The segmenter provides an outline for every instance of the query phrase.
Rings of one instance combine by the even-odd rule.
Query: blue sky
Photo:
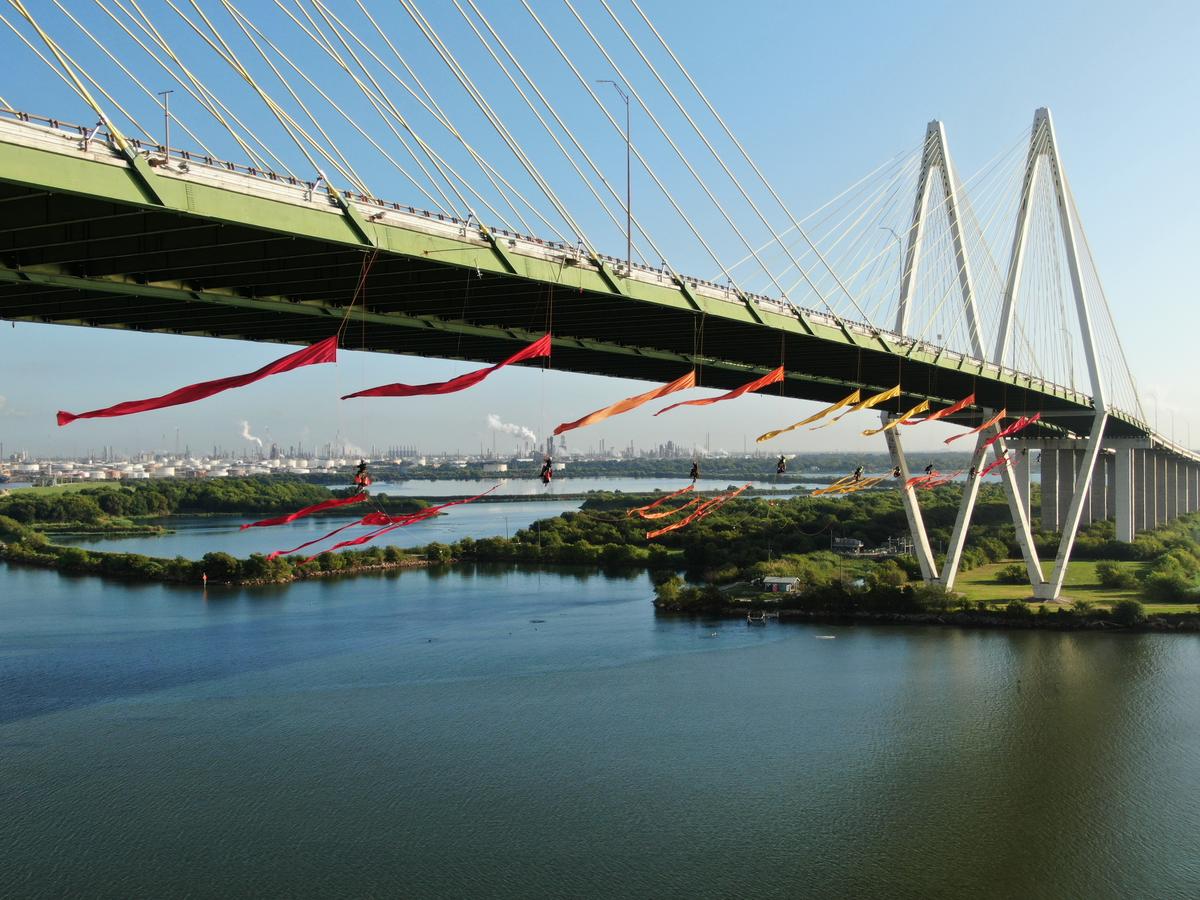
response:
[[[1181,441],[1200,443],[1200,407],[1194,398],[1194,342],[1200,323],[1190,265],[1196,242],[1200,179],[1197,169],[1200,9],[1193,3],[801,4],[750,1],[734,4],[647,2],[645,8],[766,173],[796,211],[808,211],[895,153],[918,145],[928,119],[943,119],[960,173],[971,173],[1026,128],[1039,105],[1052,108],[1065,164],[1147,412]],[[345,353],[342,363],[290,374],[190,406],[111,421],[84,421],[58,430],[53,414],[164,392],[181,384],[249,370],[280,354],[279,347],[4,322],[0,330],[0,435],[6,451],[76,453],[91,448],[173,447],[176,437],[195,448],[242,446],[241,421],[282,443],[321,444],[338,436],[355,445],[417,444],[422,450],[471,450],[492,442],[485,420],[490,412],[544,434],[557,423],[644,388],[634,383],[556,373],[508,371],[454,398],[337,402],[340,392],[383,382],[439,380],[473,368],[467,363]],[[668,439],[738,449],[757,434],[807,414],[813,405],[764,396],[714,407],[685,409],[655,420],[646,409],[572,435],[575,446],[654,444]],[[20,109],[85,122],[90,114],[19,46],[0,79],[0,94]],[[868,421],[778,442],[788,451],[854,447],[881,451],[882,444],[858,436]],[[611,77],[555,2],[536,5],[591,77]],[[599,122],[584,126],[579,135],[615,181],[623,181],[623,148]],[[414,192],[386,168],[364,157],[359,174],[383,197],[407,201]],[[707,273],[712,267],[677,230],[667,226],[665,242],[680,269]],[[228,74],[214,67],[210,83],[263,129],[271,126]],[[435,62],[414,52],[414,60],[453,116],[466,101],[439,76]],[[436,28],[454,36],[462,21],[447,3],[421,6]],[[528,27],[506,30],[518,55],[536,60],[545,50]],[[117,41],[116,28],[83,4],[73,4],[99,37]],[[664,209],[635,173],[650,228]],[[515,21],[515,3],[481,4],[499,23]],[[64,21],[48,2],[33,2],[35,14],[58,27]],[[599,230],[603,250],[623,254],[620,235]],[[590,23],[604,17],[598,3],[578,3]],[[912,435],[913,444],[931,446],[943,433]],[[134,96],[129,103],[151,122],[154,112]],[[719,233],[715,215],[708,211],[698,223]],[[394,4],[371,4],[382,15],[396,15]],[[164,23],[171,21],[164,5],[150,4]],[[75,34],[80,59],[91,59]],[[121,99],[129,85],[113,80]]]

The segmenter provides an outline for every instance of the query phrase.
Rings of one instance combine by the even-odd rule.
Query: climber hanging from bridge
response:
[[[539,474],[540,479],[544,485],[549,485],[553,477],[553,460],[551,455],[545,454]]]
[[[780,455],[776,465],[776,475],[784,475],[786,471],[786,458],[784,455]]]
[[[694,484],[700,478],[700,469],[698,461],[693,460],[690,471],[689,477]]]
[[[368,470],[368,465],[365,459],[360,459],[353,477],[353,484],[364,491],[372,485],[372,479]]]

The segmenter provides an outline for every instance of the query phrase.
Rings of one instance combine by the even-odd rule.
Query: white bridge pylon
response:
[[[1076,223],[1049,109],[1040,108],[1034,116],[1004,287],[1001,313],[990,361],[1002,365],[1012,337],[1028,246],[1031,208],[1037,198],[1033,188],[1040,174],[1051,179],[1076,314],[1090,378],[1095,413],[1088,438],[1084,441],[1052,575],[1047,580],[1033,541],[1027,493],[1021,489],[1013,466],[1001,465],[1002,482],[1033,594],[1037,599],[1058,599],[1100,452],[1108,410],[1093,327],[1093,314],[1081,270]],[[911,222],[907,235],[895,331],[907,335],[917,273],[920,267],[932,186],[939,178],[958,275],[958,284],[972,348],[977,358],[988,359],[980,323],[968,247],[963,232],[964,210],[941,121],[929,122]],[[941,571],[931,548],[914,488],[902,488],[903,503],[923,578],[952,589],[957,577],[979,489],[979,477],[989,446],[997,462],[1009,456],[1005,440],[993,440],[1002,426],[998,424],[979,434]],[[886,433],[890,455],[906,483],[910,476],[900,434],[894,429]],[[1001,410],[983,409],[983,417],[990,418]],[[892,413],[882,414],[884,425],[892,419]]]

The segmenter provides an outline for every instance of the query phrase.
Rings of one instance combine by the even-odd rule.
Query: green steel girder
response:
[[[743,297],[716,299],[665,273],[660,283],[615,275],[602,260],[580,266],[568,252],[513,253],[505,236],[478,226],[462,226],[456,236],[387,221],[386,206],[364,219],[361,206],[339,194],[325,202],[291,203],[260,193],[246,193],[204,179],[203,170],[186,176],[115,157],[107,161],[0,140],[0,181],[29,192],[18,199],[72,196],[111,206],[111,220],[128,218],[132,210],[175,217],[160,240],[169,241],[190,221],[235,229],[229,247],[244,245],[252,262],[256,234],[264,241],[300,240],[298,247],[331,256],[376,248],[382,257],[409,261],[410,276],[398,272],[398,287],[427,271],[471,271],[518,291],[552,284],[567,297],[604,298],[629,304],[629,312],[658,310],[681,330],[703,316],[711,333],[720,323],[723,343],[701,347],[699,363],[731,377],[773,369],[744,355],[746,346],[774,333],[799,348],[788,353],[788,395],[822,399],[849,387],[885,388],[896,382],[886,370],[904,374],[908,396],[933,396],[941,402],[952,402],[951,389],[990,384],[998,401],[1009,395],[1033,409],[1049,404],[1068,418],[1090,408],[1090,399],[1018,374],[917,344],[893,345],[883,334],[862,334],[840,321],[821,321],[802,310],[794,315],[781,314]],[[126,271],[95,277],[67,266],[22,265],[19,252],[7,255],[0,242],[0,284],[62,290],[84,299],[92,292],[187,304],[251,311],[269,316],[332,320],[345,314],[345,304],[286,296],[256,296],[189,283],[186,277],[143,283]],[[369,309],[354,316],[382,326],[459,334],[484,340],[528,341],[537,335],[533,329],[508,327],[505,323],[458,320],[446,315],[410,314],[400,310]],[[594,314],[595,334],[555,335],[555,348],[690,366],[693,354],[665,346],[639,346],[639,340],[612,340]],[[63,312],[50,315],[23,307],[17,318],[45,321],[88,321],[88,316]],[[78,239],[90,251],[87,241],[108,240],[120,247],[123,233],[118,228],[113,235]],[[576,369],[615,374],[607,365],[593,366],[577,355]],[[103,212],[84,217],[89,235],[105,222]],[[1136,432],[1140,425],[1119,414],[1112,421]],[[182,332],[184,328],[140,324],[147,329]],[[435,278],[419,287],[433,293],[441,288]],[[53,228],[61,222],[34,222],[30,228]],[[162,258],[173,261],[188,251],[184,247]],[[132,255],[142,252],[134,239],[145,235],[131,234]],[[814,352],[824,361],[807,362]]]

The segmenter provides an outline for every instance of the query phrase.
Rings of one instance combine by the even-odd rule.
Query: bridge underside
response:
[[[751,308],[749,303],[691,296],[664,276],[659,287],[621,277],[607,290],[595,268],[538,262],[556,277],[531,277],[532,263],[506,272],[504,249],[480,248],[476,229],[469,244],[411,234],[401,250],[390,237],[377,251],[347,228],[331,237],[294,229],[295,212],[281,204],[278,228],[260,213],[237,216],[203,214],[205,185],[189,186],[177,209],[105,187],[105,179],[129,179],[128,169],[94,163],[96,179],[52,168],[89,163],[41,159],[42,167],[11,164],[0,153],[0,319],[304,344],[326,337],[339,327],[368,259],[375,257],[342,346],[370,351],[495,362],[549,329],[555,334],[554,369],[663,382],[675,379],[697,361],[702,386],[728,389],[783,363],[789,373],[782,394],[821,402],[839,399],[855,386],[878,391],[900,383],[905,394],[893,409],[904,409],[928,397],[945,405],[974,392],[979,405],[955,420],[977,425],[983,409],[1007,408],[1011,414],[1040,411],[1050,434],[1086,434],[1094,412],[1078,395],[927,348],[899,345],[896,338]],[[1134,424],[1114,415],[1108,428],[1113,436],[1141,434]],[[180,179],[162,179],[172,189],[181,188]]]

